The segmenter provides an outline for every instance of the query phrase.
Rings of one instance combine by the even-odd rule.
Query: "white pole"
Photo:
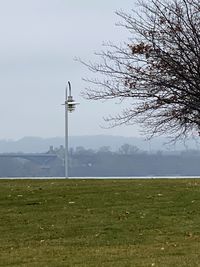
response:
[[[67,103],[68,99],[68,89],[66,86],[65,102],[65,178],[68,178],[68,101]]]

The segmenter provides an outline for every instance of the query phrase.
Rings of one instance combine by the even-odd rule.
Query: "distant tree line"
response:
[[[81,146],[69,149],[69,175],[72,177],[121,177],[145,176],[149,177],[158,176],[180,176],[193,175],[197,176],[200,175],[200,151],[196,150],[189,150],[176,153],[167,154],[166,152],[158,151],[154,153],[150,153],[139,149],[134,145],[124,144],[117,151],[113,151],[107,146],[103,146],[97,150],[87,149]],[[46,153],[55,153],[57,158],[45,164],[40,164],[27,160],[15,158],[0,158],[0,177],[64,177],[64,147],[62,146],[59,148],[52,148]]]

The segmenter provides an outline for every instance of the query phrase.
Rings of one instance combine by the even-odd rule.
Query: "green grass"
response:
[[[119,180],[0,180],[0,266],[47,267],[74,266],[89,267],[118,266],[127,267],[131,266],[138,267],[148,266],[169,267],[191,267],[200,266],[200,180],[190,179],[179,179],[169,180],[165,179],[147,180]]]

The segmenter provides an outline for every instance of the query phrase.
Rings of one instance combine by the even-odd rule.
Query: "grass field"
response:
[[[191,179],[121,180],[0,180],[0,266],[55,267],[65,266],[96,267],[106,266],[135,267],[151,266],[166,267],[191,267],[200,266],[200,180]]]

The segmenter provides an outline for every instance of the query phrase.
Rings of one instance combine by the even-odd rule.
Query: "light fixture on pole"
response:
[[[68,145],[68,112],[70,112],[70,113],[74,111],[76,106],[76,105],[80,103],[78,103],[74,101],[72,96],[71,93],[71,84],[68,80],[68,86],[66,87],[65,98],[65,104],[64,102],[65,108],[65,178],[68,178]],[[69,90],[69,95],[68,92],[68,88]]]

